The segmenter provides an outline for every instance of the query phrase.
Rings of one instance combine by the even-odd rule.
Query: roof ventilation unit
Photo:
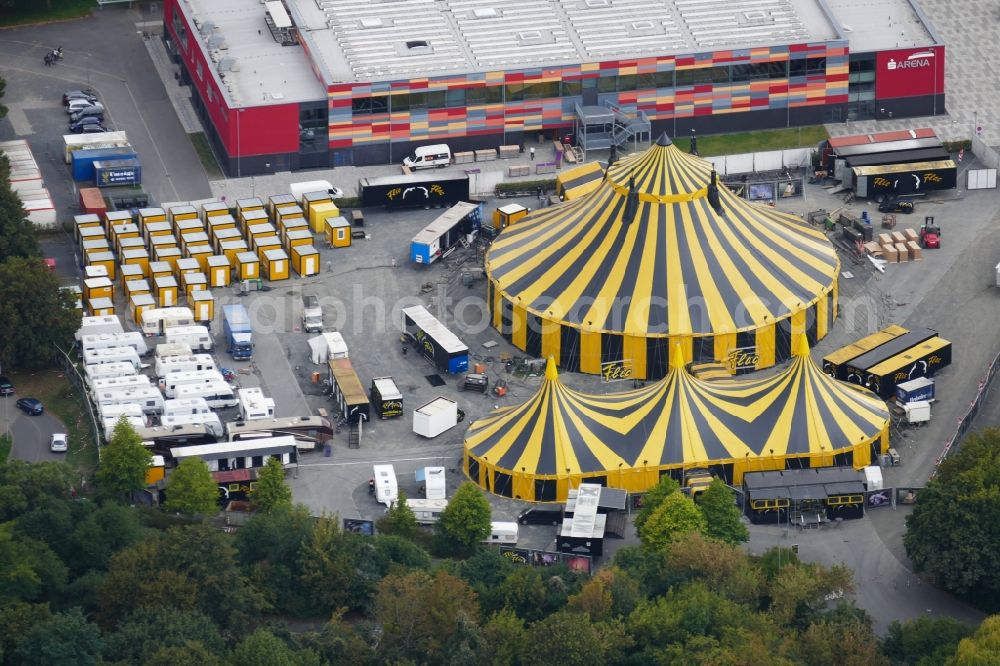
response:
[[[477,8],[473,10],[473,16],[477,19],[483,19],[500,18],[500,12],[494,8],[490,7],[488,8]]]

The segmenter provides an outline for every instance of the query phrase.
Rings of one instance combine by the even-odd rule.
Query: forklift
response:
[[[921,228],[919,236],[921,245],[924,249],[940,249],[941,245],[941,231],[939,226],[935,224],[935,220],[934,216],[926,216],[924,223]]]

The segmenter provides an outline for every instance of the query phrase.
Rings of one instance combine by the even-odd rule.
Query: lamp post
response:
[[[237,112],[236,121],[237,119],[237,139],[236,146],[237,168],[237,177],[241,178],[241,153],[240,122],[243,111],[241,107]]]

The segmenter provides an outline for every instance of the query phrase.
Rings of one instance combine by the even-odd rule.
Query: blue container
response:
[[[93,162],[95,177],[94,183],[98,187],[141,185],[141,166],[137,158],[119,160],[99,160]]]
[[[119,147],[113,148],[95,149],[72,151],[71,160],[72,173],[74,180],[79,181],[93,182],[95,178],[93,163],[97,161],[136,159],[137,155],[131,147]]]
[[[904,404],[917,401],[930,401],[935,399],[935,385],[932,379],[925,377],[921,377],[916,379],[901,383],[896,386],[896,400],[898,404]]]

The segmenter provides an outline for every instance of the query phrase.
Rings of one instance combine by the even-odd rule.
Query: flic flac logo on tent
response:
[[[927,67],[931,67],[931,60],[936,54],[932,51],[922,51],[910,55],[904,60],[900,60],[890,59],[887,64],[887,70],[914,69]]]

